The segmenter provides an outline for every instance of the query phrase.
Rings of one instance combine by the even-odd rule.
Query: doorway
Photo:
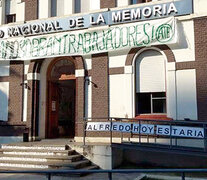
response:
[[[76,88],[75,71],[75,67],[73,63],[70,59],[59,59],[53,61],[50,65],[48,69],[47,92],[47,109],[46,138],[74,138],[75,132],[75,106]]]

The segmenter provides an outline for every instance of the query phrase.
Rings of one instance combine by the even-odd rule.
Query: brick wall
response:
[[[194,23],[195,41],[195,49],[196,69],[196,74],[197,94],[197,100],[198,112],[198,116],[199,120],[203,120],[206,121],[207,119],[207,113],[206,109],[207,105],[207,30],[206,32],[207,26],[207,17],[204,17],[200,18],[194,19]]]
[[[91,71],[93,85],[92,83],[92,117],[108,117],[109,115],[109,98],[108,73],[108,53],[101,53],[103,54],[98,54],[92,55],[92,69]]]
[[[19,61],[11,61],[10,65],[9,88],[9,122],[15,123],[16,122],[18,123],[22,121],[23,95],[23,84],[24,66],[23,62]]]
[[[25,21],[33,20],[37,19],[38,15],[38,0],[23,0],[24,3],[25,1]]]
[[[100,8],[112,8],[116,6],[116,0],[100,0]]]

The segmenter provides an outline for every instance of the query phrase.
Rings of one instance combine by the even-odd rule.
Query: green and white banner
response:
[[[0,40],[0,60],[28,60],[44,58],[62,56],[85,55],[89,54],[93,54],[112,51],[118,50],[129,49],[135,47],[147,46],[163,44],[171,44],[177,42],[177,31],[176,22],[173,16],[169,18],[133,23],[128,23],[123,25],[119,25],[108,27],[102,27],[96,30],[92,29],[82,30],[73,31],[60,33],[56,33],[45,35],[26,37],[11,38]]]

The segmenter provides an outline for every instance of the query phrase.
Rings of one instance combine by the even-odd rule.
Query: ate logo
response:
[[[173,31],[172,26],[168,24],[163,24],[159,26],[156,31],[156,38],[159,42],[164,43],[169,42],[172,38],[174,34]]]

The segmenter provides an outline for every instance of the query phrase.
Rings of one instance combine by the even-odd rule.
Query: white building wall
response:
[[[115,52],[117,51],[113,52],[108,52],[109,58],[109,68],[122,67],[126,66],[125,65],[126,58],[129,51],[130,50],[121,50],[123,51]]]
[[[197,120],[197,111],[196,84],[196,74],[194,69],[189,69],[191,70],[179,70],[176,72],[177,90],[177,119],[182,120],[185,118],[188,118],[192,120]]]
[[[27,111],[28,97],[28,89],[26,88],[23,89],[24,96],[22,97],[24,97],[23,100],[24,104],[23,105],[23,121],[26,122],[27,120]],[[30,61],[24,61],[24,75],[27,75],[28,73]],[[26,84],[29,82],[26,80],[24,80],[24,83]]]
[[[88,56],[83,56],[85,65],[85,68],[88,70],[92,69],[92,62],[91,55],[86,55]]]
[[[176,62],[193,61],[195,61],[195,48],[194,41],[195,43],[194,36],[194,25],[193,20],[190,20],[186,21],[177,21],[178,35],[178,43],[171,45],[168,46],[172,49],[172,50],[175,56]],[[185,54],[184,56],[182,55]]]
[[[0,120],[3,121],[8,121],[8,108],[9,92],[9,82],[0,82]]]
[[[117,0],[117,7],[128,6],[129,4],[129,0]]]
[[[207,1],[205,0],[193,0],[194,4],[194,14],[198,16],[199,15],[207,15],[207,7],[206,9],[207,5]]]
[[[47,18],[51,16],[51,0],[38,0],[39,7],[38,10],[38,17],[39,19],[43,18]]]
[[[176,106],[177,102],[176,91],[176,75],[175,66],[175,62],[169,62],[171,63],[167,63],[166,79],[167,87],[166,95],[167,101],[167,117],[174,119],[177,119],[177,110]]]
[[[21,0],[17,0],[16,9],[17,9],[16,18],[17,23],[18,22],[25,21],[25,2],[21,2]]]
[[[90,9],[90,0],[81,0],[81,13],[84,13],[89,11]]]
[[[67,15],[75,13],[74,12],[75,2],[74,1],[76,0],[64,0],[64,15]]]
[[[123,74],[119,75],[110,75],[109,78],[109,89],[110,87],[109,94],[109,101],[110,117],[125,117],[127,113],[127,107],[126,109],[125,99],[124,97],[126,96],[125,87],[125,83],[124,78],[125,80],[125,75]]]
[[[131,118],[134,117],[134,104],[133,106],[134,100],[134,82],[133,75],[132,66],[130,66],[125,68],[125,72],[124,74],[112,75],[109,76],[109,107],[110,111],[109,113],[111,117],[127,117]],[[109,68],[125,67],[125,63],[129,50],[122,50],[124,51],[109,52],[109,57],[108,55],[109,61]]]
[[[124,81],[125,79],[124,92],[124,99],[123,97],[124,101],[125,107],[126,110],[124,114],[126,118],[133,118],[135,115],[135,105],[134,107],[135,101],[135,95],[134,91],[135,89],[134,80],[133,71],[129,72],[126,72],[125,70],[125,76]]]
[[[56,13],[57,11],[57,16],[62,16],[66,13],[64,11],[65,3],[64,5],[65,1],[66,0],[57,0],[57,9]]]
[[[89,76],[87,81],[85,81],[85,117],[88,118],[92,117],[92,83],[90,83],[92,78],[90,77]]]
[[[90,0],[90,6],[89,10],[96,10],[100,9],[100,0]]]
[[[5,1],[0,1],[0,25],[4,24],[5,20]]]

